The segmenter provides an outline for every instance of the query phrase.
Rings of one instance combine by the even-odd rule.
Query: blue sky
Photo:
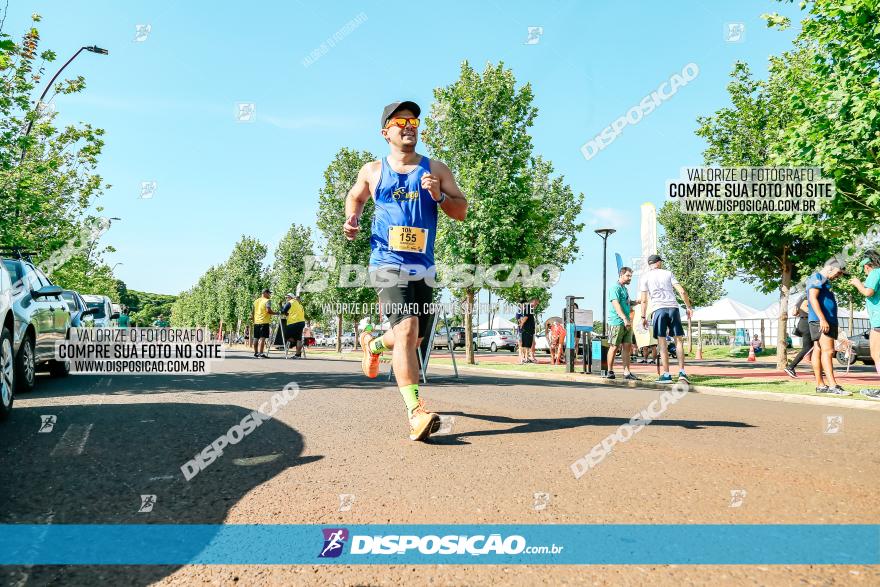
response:
[[[87,77],[85,92],[55,99],[61,122],[87,121],[107,131],[100,172],[112,186],[101,200],[105,215],[121,217],[101,241],[118,249],[106,259],[130,288],[173,294],[190,287],[209,266],[224,261],[241,234],[255,236],[273,248],[292,222],[314,224],[323,170],[340,146],[369,150],[382,156],[387,148],[375,128],[383,105],[397,99],[413,99],[429,110],[433,88],[454,82],[463,59],[481,71],[486,61],[506,63],[520,83],[531,82],[539,112],[533,132],[535,151],[552,161],[574,189],[586,195],[580,257],[556,285],[551,309],[560,308],[567,293],[586,296],[585,306],[601,312],[601,241],[592,230],[601,225],[618,229],[609,242],[609,280],[613,279],[613,251],[628,260],[640,254],[639,205],[649,200],[661,206],[666,179],[677,177],[682,166],[702,164],[702,140],[695,136],[696,118],[727,104],[725,88],[734,60],[745,60],[762,76],[769,56],[789,48],[801,16],[796,6],[771,1],[683,2],[449,2],[392,9],[385,2],[91,2],[12,1],[4,30],[18,37],[35,11],[41,14],[42,47],[57,51],[60,64],[80,46],[95,44],[110,49],[109,57],[84,52],[64,73]],[[700,75],[588,162],[579,147],[691,61],[699,65]],[[309,67],[303,59],[361,12],[367,19]],[[731,281],[727,292],[740,301],[761,308],[774,301],[747,284]],[[796,27],[783,33],[766,29],[760,14],[774,11],[791,16]],[[235,117],[237,102],[256,103],[256,122],[240,123]],[[724,41],[726,23],[745,23],[745,40],[735,43]],[[141,181],[158,182],[152,199],[139,199]],[[525,44],[529,26],[544,27],[538,44]],[[134,41],[137,25],[150,25],[149,35],[141,42]]]

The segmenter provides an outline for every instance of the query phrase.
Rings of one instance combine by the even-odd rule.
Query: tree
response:
[[[348,192],[355,183],[360,167],[378,158],[368,151],[357,151],[343,147],[336,154],[324,173],[324,184],[319,193],[319,207],[317,217],[317,225],[324,240],[324,254],[335,259],[337,268],[342,265],[359,266],[364,273],[369,265],[370,251],[370,227],[372,223],[374,205],[371,198],[366,204],[359,222],[362,229],[353,241],[348,241],[341,230],[345,220],[345,199]],[[348,304],[350,308],[362,308],[371,303],[377,303],[377,297],[374,289],[368,286],[356,287],[340,287],[336,276],[331,276],[326,287],[317,298],[327,305]],[[337,346],[337,352],[341,351],[341,338],[343,326],[343,313],[336,313]],[[355,345],[358,344],[357,324],[364,314],[356,311],[352,316],[355,334]],[[339,278],[349,279],[343,275]]]
[[[49,277],[58,286],[77,291],[82,294],[101,295],[106,296],[115,301],[119,299],[117,287],[117,280],[114,278],[110,267],[102,263],[95,263],[81,254],[74,256],[65,263],[50,273]]]
[[[532,89],[528,83],[517,89],[514,74],[500,63],[496,66],[489,63],[480,75],[466,61],[461,64],[459,79],[448,86],[435,89],[431,115],[427,118],[422,137],[432,156],[448,165],[469,202],[467,219],[463,221],[453,221],[441,215],[438,225],[435,253],[439,261],[448,266],[463,264],[482,266],[513,264],[527,256],[523,243],[537,236],[530,233],[530,222],[538,212],[531,198],[534,175],[531,170],[532,142],[528,130],[533,123],[538,110],[532,105]],[[472,308],[478,288],[472,285],[464,288],[466,341],[471,339],[473,330]],[[474,363],[473,349],[468,345],[466,352],[468,363]]]
[[[779,334],[786,332],[788,300],[792,283],[798,280],[811,268],[820,265],[845,244],[850,227],[824,215],[805,215],[785,214],[747,215],[706,215],[701,218],[706,227],[704,234],[722,254],[713,261],[717,269],[723,275],[737,274],[747,282],[755,283],[764,294],[778,289],[780,296]],[[787,98],[791,83],[790,76],[796,76],[793,70],[788,72],[789,76],[772,75],[766,82],[754,80],[745,63],[737,63],[731,75],[733,81],[727,86],[733,107],[720,109],[713,116],[699,118],[698,134],[709,142],[703,156],[707,165],[738,166],[762,166],[787,163],[779,160],[775,154],[781,131],[798,119],[798,113],[791,111]],[[784,368],[786,361],[785,345],[777,345],[777,368]],[[792,67],[797,68],[800,64],[792,61]]]
[[[577,238],[585,225],[576,221],[582,210],[584,195],[580,193],[576,195],[564,180],[564,176],[553,177],[553,164],[539,155],[531,159],[529,171],[530,183],[531,213],[526,222],[527,230],[521,249],[520,261],[533,268],[549,265],[559,272],[576,258],[578,251]],[[515,305],[524,300],[537,298],[543,310],[551,298],[549,288],[542,285],[525,285],[520,281],[510,287],[498,289],[499,297]]]
[[[658,220],[665,230],[659,239],[659,252],[663,258],[665,267],[672,272],[688,294],[693,306],[700,307],[709,306],[726,294],[722,284],[726,276],[717,270],[719,254],[711,245],[705,234],[705,222],[700,216],[681,212],[678,203],[666,202],[662,207],[658,215]],[[689,319],[688,331],[689,341],[692,347],[691,327]]]
[[[48,50],[38,53],[39,33],[35,26],[27,31],[18,44],[0,29],[0,216],[4,220],[0,225],[0,247],[18,247],[36,252],[35,260],[40,262],[83,232],[86,213],[103,190],[101,177],[94,172],[103,146],[103,131],[88,124],[70,125],[60,130],[53,123],[56,115],[46,107],[57,94],[79,93],[86,87],[83,77],[58,82],[46,102],[37,104],[31,97],[48,65],[56,60],[55,52]],[[35,14],[31,17],[36,24],[41,18]],[[29,123],[33,123],[30,134],[25,133]]]
[[[275,289],[281,295],[288,293],[298,293],[304,283],[306,257],[314,256],[314,247],[311,229],[294,223],[279,243],[275,253],[275,261],[272,268],[272,282]],[[302,301],[307,320],[316,321],[321,318],[322,307],[318,296],[304,295]]]
[[[880,4],[875,0],[812,0],[801,2],[801,8],[809,8],[810,16],[802,21],[801,30],[794,42],[794,50],[771,60],[771,76],[787,79],[786,92],[781,97],[789,110],[798,114],[794,122],[783,127],[776,149],[782,159],[797,164],[816,165],[835,178],[837,195],[826,207],[828,215],[856,231],[862,231],[880,220],[880,75]],[[783,30],[789,26],[789,20],[776,14],[764,15],[768,26]]]
[[[268,274],[264,266],[264,260],[267,254],[267,247],[256,239],[243,235],[234,247],[227,262],[217,272],[217,278],[213,282],[219,295],[227,300],[228,306],[224,314],[222,305],[218,304],[216,298],[209,298],[206,303],[217,304],[219,316],[223,318],[232,329],[239,319],[245,324],[249,324],[254,301],[269,284]]]

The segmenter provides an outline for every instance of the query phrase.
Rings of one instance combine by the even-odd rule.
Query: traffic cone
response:
[[[754,362],[756,361],[756,357],[755,353],[754,348],[753,346],[749,345],[749,349],[748,362]]]

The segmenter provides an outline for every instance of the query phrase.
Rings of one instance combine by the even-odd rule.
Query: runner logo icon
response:
[[[343,528],[331,528],[322,530],[324,537],[323,548],[318,558],[334,558],[338,557],[342,554],[344,545],[349,537],[349,533],[347,529]]]

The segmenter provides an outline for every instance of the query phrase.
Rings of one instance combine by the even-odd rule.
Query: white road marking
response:
[[[149,481],[166,480],[170,480],[174,478],[174,476],[172,475],[164,475],[162,476],[151,477]]]
[[[76,456],[82,454],[89,437],[93,424],[91,423],[87,425],[75,424],[71,424],[65,432],[50,454],[50,456]]]

